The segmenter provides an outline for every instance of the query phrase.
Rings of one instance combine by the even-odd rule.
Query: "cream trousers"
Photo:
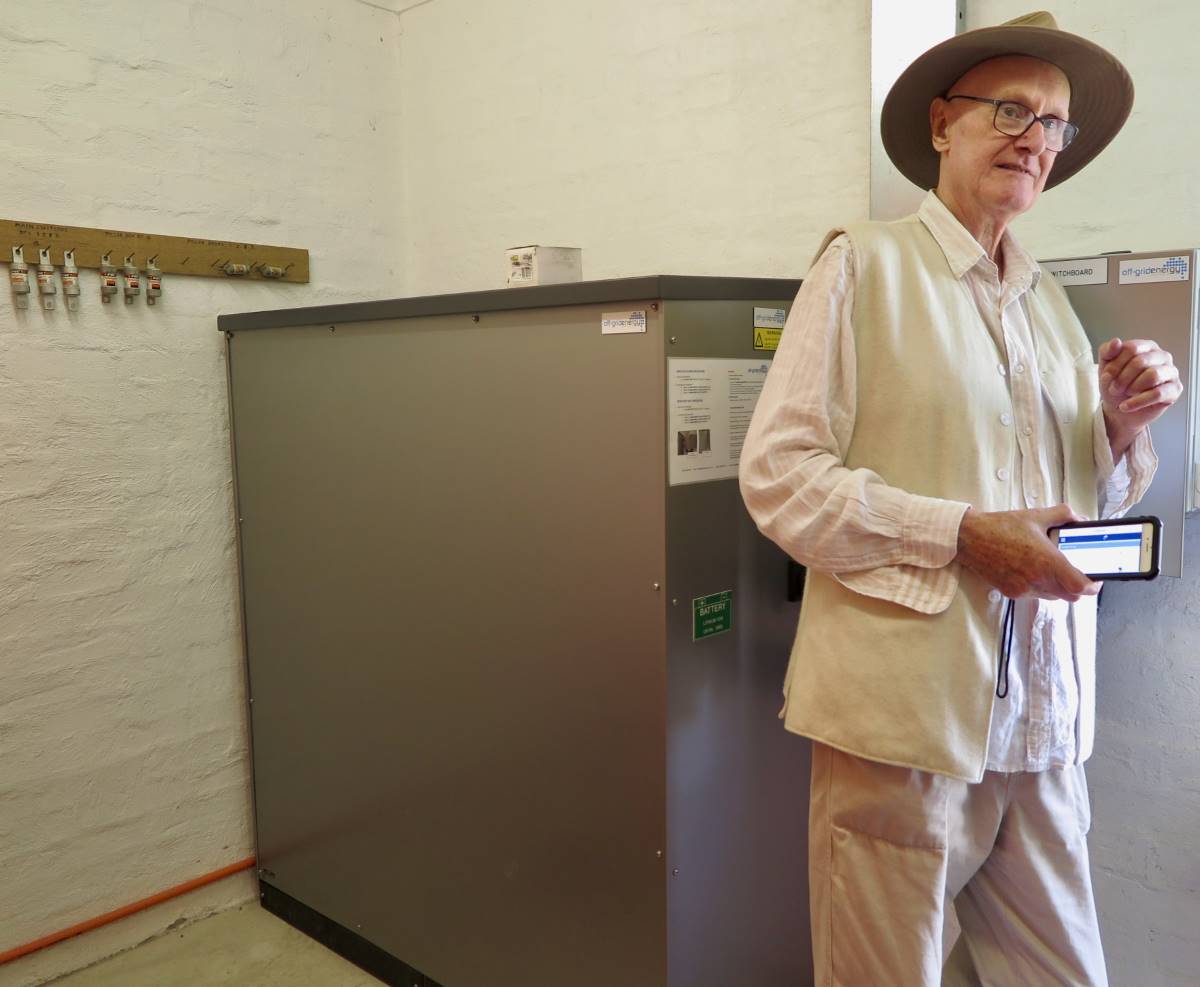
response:
[[[810,814],[810,885],[815,981],[818,987],[1039,987],[1051,985],[1108,986],[1092,891],[1086,837],[1090,824],[1090,809],[1083,766],[1028,773],[987,772],[979,784],[867,760],[813,742]],[[961,928],[961,940],[946,963]]]

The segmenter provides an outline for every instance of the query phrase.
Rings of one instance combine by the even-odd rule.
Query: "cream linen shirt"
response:
[[[854,255],[848,237],[838,236],[813,265],[794,304],[742,455],[747,507],[761,529],[781,546],[800,545],[810,567],[831,572],[852,590],[857,582],[869,581],[873,594],[912,607],[928,590],[901,565],[944,566],[956,556],[958,529],[968,505],[910,494],[865,471],[852,471],[812,451],[830,447],[826,438],[832,436],[843,458],[854,429],[857,378],[852,318],[855,293]],[[1007,231],[1001,241],[1005,280],[981,246],[931,191],[917,213],[942,249],[954,274],[963,282],[1006,359],[996,369],[1007,378],[1014,411],[1000,416],[1000,426],[1014,429],[1022,501],[1013,508],[1053,506],[1061,501],[1064,469],[1061,441],[1043,390],[1031,328],[1022,298],[1043,276],[1039,267]],[[1066,602],[1024,599],[1016,601],[1007,698],[996,698],[990,729],[986,768],[1003,771],[1038,771],[1075,762],[1078,692]],[[1144,494],[1158,464],[1147,432],[1142,433],[1115,467],[1100,411],[1093,429],[1101,517],[1120,516]]]

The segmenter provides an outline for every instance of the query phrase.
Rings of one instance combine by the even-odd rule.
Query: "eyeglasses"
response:
[[[1038,117],[1029,107],[1015,101],[985,98],[965,95],[946,96],[947,102],[956,99],[966,99],[995,106],[993,124],[996,130],[1006,135],[1016,137],[1022,136],[1036,123],[1042,123],[1047,149],[1058,152],[1064,150],[1078,133],[1079,127],[1052,115]]]

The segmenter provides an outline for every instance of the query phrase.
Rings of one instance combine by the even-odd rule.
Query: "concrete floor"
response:
[[[381,987],[381,982],[254,904],[250,903],[206,918],[81,971],[53,981],[54,987],[223,987]]]

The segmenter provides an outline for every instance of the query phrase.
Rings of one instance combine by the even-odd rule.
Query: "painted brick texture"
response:
[[[160,305],[100,303],[97,273],[83,271],[81,307],[15,312],[7,292],[0,301],[0,850],[0,952],[248,856],[253,852],[223,339],[215,328],[218,313],[399,295],[399,115],[396,100],[398,15],[356,2],[170,2],[152,6],[105,2],[7,6],[0,29],[0,65],[11,97],[0,108],[0,132],[8,165],[1,214],[8,218],[302,246],[311,250],[313,283],[303,287],[166,277]],[[174,919],[246,898],[252,884],[243,878],[127,925],[127,934],[93,934],[0,969],[0,984],[33,984],[137,941]]]
[[[597,5],[535,0],[517,6],[438,0],[403,14],[400,93],[404,109],[404,209],[413,248],[408,285],[412,294],[504,287],[504,250],[529,243],[582,247],[585,280],[658,273],[796,277],[803,274],[829,228],[867,216],[870,106],[868,2],[757,0],[749,3],[618,0]]]

